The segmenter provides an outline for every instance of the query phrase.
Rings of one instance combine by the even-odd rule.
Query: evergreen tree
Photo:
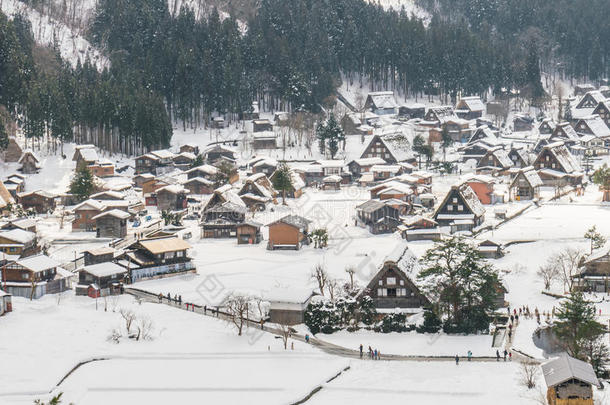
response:
[[[610,168],[606,163],[600,167],[594,172],[592,177],[593,183],[598,185],[603,194],[602,201],[606,202],[610,201]]]
[[[430,308],[425,308],[424,313],[424,321],[421,325],[417,327],[417,333],[436,333],[440,330],[442,326],[442,322],[434,311]]]
[[[572,294],[569,298],[561,302],[559,309],[556,313],[556,320],[553,324],[552,329],[563,345],[570,356],[587,361],[591,361],[587,356],[587,347],[599,338],[605,334],[605,326],[595,320],[595,308],[593,304],[586,301],[582,293],[577,292]]]
[[[324,153],[327,146],[333,160],[339,149],[339,143],[345,141],[345,136],[343,130],[332,112],[326,122],[318,124],[316,129],[316,133],[319,143],[321,153]]]
[[[606,239],[602,234],[598,232],[595,225],[588,229],[584,236],[585,238],[590,240],[591,248],[591,252],[592,250],[601,248],[606,243]]]
[[[274,188],[282,193],[282,201],[283,205],[286,205],[286,193],[293,191],[294,187],[293,186],[291,174],[290,169],[285,163],[281,163],[274,172],[272,176],[272,183]]]
[[[484,260],[476,249],[462,238],[454,237],[443,242],[436,243],[433,249],[428,250],[422,259],[423,270],[419,273],[418,278],[422,281],[424,289],[440,310],[447,314],[447,319],[444,326],[446,331],[469,333],[486,330],[489,324],[490,316],[494,309],[500,283],[497,271],[488,263]]]
[[[446,125],[442,128],[441,135],[441,143],[443,151],[443,161],[446,162],[446,148],[450,147],[453,143],[453,140],[450,133],[447,125]]]
[[[8,134],[6,130],[5,126],[1,118],[0,120],[0,152],[6,150],[8,146],[9,142]]]
[[[86,166],[82,165],[76,170],[75,175],[72,180],[70,184],[70,193],[77,197],[78,201],[83,201],[89,198],[91,194],[93,194],[96,188],[95,181],[93,176],[90,170]]]
[[[203,165],[204,163],[204,159],[202,154],[198,154],[189,167],[191,168],[195,168]]]

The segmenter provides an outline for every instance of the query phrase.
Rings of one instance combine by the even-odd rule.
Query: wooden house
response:
[[[338,175],[329,175],[331,176],[324,177],[322,181],[322,189],[325,190],[332,190],[336,191],[340,190],[342,179],[342,177]]]
[[[247,210],[244,206],[235,204],[228,201],[210,208],[205,211],[203,220],[201,224],[201,238],[235,238],[237,235],[237,226],[245,221],[245,217]]]
[[[230,202],[236,205],[241,206],[245,208],[247,206],[230,184],[227,184],[216,189],[208,201],[203,208],[204,212],[211,208],[226,202]]]
[[[40,249],[37,243],[37,238],[36,233],[20,229],[13,229],[7,230],[0,231],[0,251],[10,255],[17,255],[23,257],[33,255],[39,253]]]
[[[236,226],[237,240],[239,244],[258,244],[262,240],[262,236],[261,229],[263,225],[254,221],[249,221],[249,220],[241,223]]]
[[[347,164],[348,169],[352,176],[357,177],[363,173],[369,172],[371,168],[375,165],[382,165],[386,163],[385,160],[380,157],[373,157],[371,158],[362,158],[353,160]]]
[[[271,131],[264,132],[257,132],[252,135],[252,147],[254,150],[271,149],[277,149],[278,145],[277,144],[277,137],[275,133]]]
[[[544,146],[542,150],[538,155],[533,164],[534,168],[538,170],[539,175],[545,185],[577,185],[581,184],[583,176],[582,170],[579,164],[574,157],[568,150],[563,142],[555,142]]]
[[[246,111],[240,113],[240,119],[243,120],[252,120],[259,119],[260,115],[259,104],[257,101],[253,101],[255,102],[252,102],[251,107]]]
[[[514,132],[520,132],[531,131],[534,127],[534,118],[527,115],[520,114],[516,114],[513,119],[513,128]]]
[[[225,160],[231,162],[236,162],[236,151],[231,148],[221,144],[216,144],[205,149],[203,153],[205,160],[209,163],[213,163],[221,160]]]
[[[3,285],[7,293],[17,296],[37,299],[46,294],[58,293],[69,289],[69,278],[73,274],[59,267],[59,263],[45,255],[41,254],[19,259],[17,261],[6,264],[3,271],[4,275]]]
[[[135,187],[142,188],[144,184],[144,183],[149,182],[152,180],[154,180],[155,176],[153,174],[149,173],[142,173],[134,176],[133,177],[133,183]]]
[[[502,245],[494,241],[490,240],[485,240],[477,243],[477,250],[482,257],[492,259],[496,259],[500,258],[504,255]]]
[[[210,127],[214,129],[222,129],[227,127],[227,124],[224,118],[219,116],[211,118]]]
[[[581,139],[582,143],[582,136],[590,135],[598,139],[602,140],[602,147],[605,140],[608,142],[608,146],[610,147],[610,129],[599,115],[589,115],[591,116],[584,117],[577,121],[574,128],[576,132]]]
[[[305,288],[295,289],[279,289],[277,288],[263,294],[263,299],[269,303],[269,322],[285,325],[298,325],[304,323],[304,316],[311,299],[316,294],[310,289]]]
[[[586,258],[574,279],[579,289],[585,291],[606,293],[610,291],[610,242],[608,242],[600,248],[595,250]]]
[[[247,207],[261,211],[265,210],[267,203],[272,201],[276,194],[277,194],[268,178],[262,173],[258,173],[252,175],[245,179],[244,183],[238,194]]]
[[[399,210],[383,201],[379,200],[370,200],[356,207],[356,224],[360,226],[368,228],[372,234],[376,234],[391,233],[395,232],[400,222],[400,214]]]
[[[56,206],[56,197],[55,195],[42,190],[36,190],[38,191],[27,192],[18,194],[18,201],[22,206],[25,210],[32,209],[37,213],[40,214],[53,211]]]
[[[599,387],[599,381],[596,376],[593,367],[589,363],[576,359],[564,354],[557,358],[542,364],[542,371],[547,387],[547,400],[549,405],[594,405],[593,390],[593,386]]]
[[[311,221],[300,216],[294,215],[289,215],[267,225],[269,229],[269,237],[267,249],[271,250],[280,249],[292,249],[299,250],[303,244],[309,244],[309,227]]]
[[[135,173],[138,174],[144,173],[161,174],[171,171],[174,167],[173,159],[175,158],[175,154],[168,150],[160,150],[152,151],[146,154],[137,157],[136,162]]]
[[[583,84],[576,84],[574,87],[574,95],[576,96],[580,96],[585,94],[588,92],[596,90],[595,86],[589,83],[585,83]]]
[[[564,142],[565,145],[574,145],[579,142],[579,138],[577,133],[569,122],[563,122],[556,125],[554,130],[551,135],[548,139],[548,143],[558,142],[559,141]]]
[[[276,160],[268,157],[258,159],[250,165],[253,174],[262,173],[269,177],[274,173],[276,169],[278,164]]]
[[[472,134],[469,121],[461,118],[448,118],[437,127],[429,128],[429,142],[442,142],[442,136],[443,130],[446,130],[453,141],[463,143],[468,141]]]
[[[540,122],[538,126],[538,130],[539,134],[543,134],[545,135],[552,134],[555,128],[556,124],[549,118],[545,118]]]
[[[425,115],[425,105],[418,103],[410,103],[401,105],[398,109],[398,114],[399,118],[406,119],[408,120],[418,118],[423,119]]]
[[[125,262],[125,266],[128,266],[130,275],[130,282],[135,282],[144,280],[162,278],[178,274],[191,273],[196,272],[195,266],[190,257],[188,257],[187,252],[192,246],[181,238],[174,236],[146,239],[142,239],[129,246],[121,257]]]
[[[498,146],[500,143],[497,136],[487,125],[484,125],[477,128],[468,140],[467,144],[473,144],[476,142],[480,142],[484,143],[489,146],[492,147]]]
[[[187,177],[189,179],[200,177],[210,180],[213,180],[217,173],[218,173],[218,169],[211,165],[206,164],[199,166],[186,171]]]
[[[495,194],[494,190],[494,186],[496,181],[493,177],[485,175],[471,175],[465,182],[473,191],[481,203],[485,205],[503,203],[503,196]]]
[[[160,188],[156,190],[157,206],[159,210],[167,210],[171,211],[176,210],[184,210],[187,206],[187,190],[183,187],[179,185],[169,185]]]
[[[94,145],[90,144],[85,144],[83,145],[76,145],[72,160],[76,162],[77,167],[85,166],[89,166],[95,164],[99,158]]]
[[[398,226],[398,230],[401,232],[401,236],[409,242],[421,240],[435,240],[433,241],[441,240],[441,232],[438,226],[438,223],[432,219],[418,215],[402,219],[402,224]]]
[[[31,232],[35,234],[37,231],[37,224],[35,220],[30,218],[20,218],[16,219],[13,219],[8,222],[0,227],[0,229],[5,230],[19,229],[25,231]]]
[[[12,295],[2,290],[0,290],[0,316],[4,315],[7,313],[12,311]]]
[[[179,152],[181,153],[175,155],[173,158],[173,162],[176,167],[181,169],[182,170],[186,170],[190,168],[191,164],[196,160],[197,156],[194,154],[190,152]]]
[[[507,151],[501,146],[496,146],[491,148],[482,156],[477,165],[476,171],[479,173],[485,172],[488,173],[503,173],[510,169],[513,165],[512,161],[509,157]]]
[[[607,100],[601,101],[599,102],[597,106],[593,111],[592,113],[593,115],[597,115],[603,120],[607,127],[610,127],[610,99],[605,99]]]
[[[4,211],[8,211],[10,204],[14,204],[15,200],[13,196],[3,183],[0,183],[0,213],[1,215]]]
[[[95,216],[91,219],[95,221],[95,228],[97,233],[97,237],[114,238],[125,238],[127,234],[127,220],[130,216],[130,214],[124,211],[117,209],[111,209]]]
[[[397,309],[404,310],[419,308],[430,305],[428,298],[423,294],[414,281],[418,271],[418,262],[416,257],[409,249],[406,244],[400,244],[386,257],[375,276],[371,279],[363,293],[368,295],[372,298],[374,305],[377,310],[388,310],[393,311]]]
[[[390,164],[395,164],[401,162],[414,162],[415,158],[410,146],[408,139],[401,133],[382,135],[374,135],[368,143],[360,157],[360,159],[371,158],[380,158]],[[332,175],[337,173],[328,173]]]
[[[367,110],[369,110],[378,115],[385,115],[396,114],[397,106],[394,96],[394,93],[391,91],[380,91],[378,92],[370,92],[367,96],[364,107]]]
[[[271,122],[267,119],[258,119],[252,121],[253,131],[254,133],[261,132],[273,132],[273,126]]]
[[[22,173],[29,174],[37,173],[40,168],[39,165],[39,160],[34,153],[30,150],[25,150],[18,162],[18,163],[22,165],[20,169]]]
[[[96,228],[96,222],[94,218],[106,210],[106,206],[101,201],[90,199],[84,201],[73,208],[74,218],[72,225],[72,231],[94,231]]]
[[[458,119],[459,117],[455,114],[452,106],[432,106],[434,107],[429,107],[424,117],[425,122],[426,121],[435,123],[435,125],[440,127],[443,123],[449,119]]]
[[[434,213],[433,218],[440,226],[449,226],[453,232],[462,231],[471,231],[478,226],[484,221],[485,209],[472,189],[465,183],[452,186],[450,190],[445,197]]]
[[[115,252],[115,249],[108,247],[102,247],[100,248],[84,250],[83,254],[84,264],[85,266],[106,262],[113,261]]]
[[[128,276],[128,269],[125,268],[113,262],[104,262],[85,266],[79,271],[79,282],[75,289],[76,295],[87,295],[92,298],[120,294],[123,282]]]
[[[600,91],[596,90],[592,90],[583,95],[583,96],[575,106],[576,109],[584,109],[593,108],[597,107],[599,103],[605,100],[606,98]]]
[[[23,151],[16,139],[16,137],[9,137],[9,142],[5,151],[4,152],[4,162],[18,162],[22,155]]]
[[[535,169],[531,165],[518,171],[516,176],[512,180],[509,186],[509,197],[511,201],[528,200],[539,198],[539,189],[544,184],[542,180]]]
[[[115,166],[113,162],[107,161],[98,161],[94,163],[87,166],[88,168],[94,176],[102,178],[107,177],[111,177],[115,175]]]
[[[212,194],[214,189],[214,182],[208,179],[201,177],[195,177],[189,179],[183,183],[184,188],[188,190],[190,194],[200,195],[207,194]]]
[[[190,143],[182,144],[179,148],[179,153],[183,153],[186,152],[191,153],[195,155],[199,155],[199,148],[200,147],[195,144]]]
[[[454,113],[460,118],[471,120],[478,118],[483,116],[485,110],[485,106],[481,100],[479,96],[462,97],[457,104]]]
[[[520,168],[529,166],[530,162],[530,158],[528,153],[526,149],[522,147],[517,147],[513,146],[508,153],[508,157],[512,163],[512,167],[516,168]]]

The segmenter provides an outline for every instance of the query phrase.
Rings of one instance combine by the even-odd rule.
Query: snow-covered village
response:
[[[610,42],[608,0],[434,0],[129,0],[0,0],[0,405],[197,404],[387,404],[610,405]]]

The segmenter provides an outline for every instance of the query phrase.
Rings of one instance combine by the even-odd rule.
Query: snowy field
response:
[[[451,362],[419,362],[413,363],[391,362],[368,362],[354,363],[351,369],[333,381],[324,385],[322,390],[307,403],[312,405],[348,403],[352,405],[377,404],[397,405],[406,403],[429,404],[482,405],[493,404],[497,405],[538,404],[537,400],[544,385],[542,378],[538,377],[538,388],[528,391],[519,385],[520,372],[518,363],[481,363],[475,362],[469,363],[462,360],[458,366]]]
[[[79,362],[97,358],[110,359],[87,364],[71,375],[56,391],[64,391],[66,398],[78,405],[109,403],[132,404],[134,396],[123,396],[126,390],[133,389],[134,395],[148,400],[140,403],[161,403],[171,395],[190,395],[188,403],[196,397],[210,403],[232,403],[246,397],[258,404],[269,398],[274,403],[285,403],[298,400],[318,384],[331,377],[347,365],[346,360],[325,355],[303,343],[295,342],[295,350],[284,351],[281,341],[255,329],[246,330],[240,338],[233,327],[222,321],[162,305],[145,303],[140,305],[130,296],[109,299],[106,312],[103,299],[95,300],[66,293],[58,304],[57,296],[47,296],[35,301],[13,297],[14,313],[0,318],[0,342],[11,343],[0,345],[1,364],[10,366],[0,368],[0,404],[32,403],[34,398],[43,397]],[[132,309],[140,318],[151,320],[154,325],[151,341],[123,340],[119,345],[106,340],[112,329],[125,327],[119,309]],[[301,369],[288,372],[298,360]]]
[[[364,345],[365,351],[369,347],[379,350],[382,354],[393,354],[419,356],[466,356],[469,349],[475,357],[486,356],[495,356],[496,348],[492,348],[492,335],[469,336],[438,334],[422,334],[415,332],[398,333],[394,332],[385,334],[362,330],[357,332],[340,331],[329,335],[317,333],[316,338],[338,345],[357,350],[360,344]]]

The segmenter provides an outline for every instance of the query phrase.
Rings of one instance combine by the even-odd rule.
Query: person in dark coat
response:
[[[500,355],[499,350],[496,350],[496,358],[498,362],[500,358]]]
[[[361,343],[359,347],[360,356],[361,360],[363,357],[363,346]],[[306,336],[307,341],[308,340],[308,336]]]
[[[505,349],[503,353],[504,355],[504,361],[506,362],[507,357],[508,353],[509,352]]]
[[[455,358],[456,365],[459,365],[459,357],[456,353]]]

